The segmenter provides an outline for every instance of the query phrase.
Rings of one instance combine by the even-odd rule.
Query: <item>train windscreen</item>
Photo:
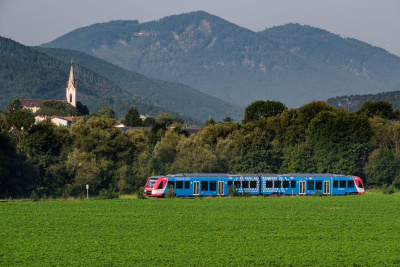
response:
[[[159,179],[157,178],[152,178],[154,177],[150,178],[149,183],[148,181],[147,187],[150,188],[154,187],[155,182]]]

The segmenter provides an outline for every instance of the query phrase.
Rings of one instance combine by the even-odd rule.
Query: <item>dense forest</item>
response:
[[[149,176],[158,174],[215,172],[232,173],[331,173],[360,176],[368,188],[385,186],[400,187],[400,112],[392,108],[391,104],[382,101],[365,103],[357,112],[349,112],[343,109],[338,109],[321,101],[311,102],[296,109],[287,109],[282,103],[275,101],[256,101],[246,108],[244,122],[234,122],[228,117],[221,122],[209,119],[197,135],[191,135],[179,127],[182,122],[170,122],[177,127],[167,130],[166,120],[157,120],[150,131],[140,130],[124,132],[115,127],[116,123],[112,109],[105,107],[104,111],[77,119],[70,129],[47,123],[33,124],[33,114],[26,110],[21,110],[11,103],[0,115],[0,196],[4,198],[29,196],[34,190],[38,196],[80,196],[88,183],[94,192],[106,191],[113,194],[134,192],[144,185]],[[127,121],[139,114],[136,109],[125,116]]]

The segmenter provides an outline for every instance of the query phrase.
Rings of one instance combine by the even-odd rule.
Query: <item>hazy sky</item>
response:
[[[309,25],[321,28],[342,36],[355,38],[373,45],[381,47],[396,55],[400,56],[400,0],[195,0],[87,0],[0,0],[0,35],[14,40],[26,45],[39,45],[50,41],[77,28],[100,22],[107,22],[111,20],[139,20],[139,22],[145,22],[161,18],[165,16],[200,10],[213,14],[245,28],[257,31],[291,22]]]

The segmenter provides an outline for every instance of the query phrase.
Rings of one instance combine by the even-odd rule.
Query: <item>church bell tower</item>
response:
[[[67,103],[69,103],[75,107],[76,107],[76,83],[74,80],[73,69],[73,65],[71,60],[71,66],[69,80],[67,83],[66,94]]]

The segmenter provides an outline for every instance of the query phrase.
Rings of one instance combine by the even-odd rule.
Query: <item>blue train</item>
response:
[[[274,195],[311,195],[318,191],[322,194],[327,195],[341,195],[364,194],[364,186],[360,177],[330,174],[191,174],[187,173],[185,174],[176,174],[164,176],[154,176],[149,178],[145,186],[144,191],[146,195],[154,197],[162,197],[170,190],[174,190],[177,197],[208,196],[227,196],[232,189],[236,195],[241,195],[245,194],[252,195],[261,195],[265,196]]]

